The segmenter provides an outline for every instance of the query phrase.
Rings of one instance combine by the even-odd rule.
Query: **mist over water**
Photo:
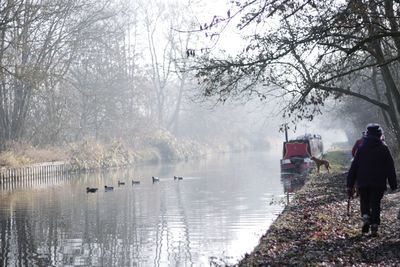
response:
[[[142,166],[134,169],[115,171],[98,174],[79,175],[56,182],[49,181],[43,185],[10,190],[4,187],[0,193],[1,243],[1,252],[0,260],[3,266],[27,265],[122,266],[209,266],[210,262],[235,264],[246,253],[251,252],[261,236],[284,207],[279,200],[283,197],[283,184],[280,178],[278,155],[274,153],[252,152],[234,154],[216,155],[203,160],[172,164]],[[87,186],[100,188],[98,192],[93,194],[86,193]],[[114,186],[113,192],[104,192],[104,185]],[[154,184],[151,180],[152,175],[158,176],[161,180]],[[139,180],[141,184],[131,185],[131,179]],[[183,176],[183,180],[173,180],[174,175]],[[118,181],[125,181],[125,185],[117,186]]]

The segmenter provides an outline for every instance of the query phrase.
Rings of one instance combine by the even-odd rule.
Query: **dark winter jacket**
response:
[[[387,190],[386,181],[388,180],[391,189],[393,190],[397,188],[397,182],[393,159],[387,146],[378,137],[369,136],[364,139],[363,145],[358,150],[351,165],[347,178],[347,187],[352,188],[357,181],[357,188],[364,188],[369,187]]]

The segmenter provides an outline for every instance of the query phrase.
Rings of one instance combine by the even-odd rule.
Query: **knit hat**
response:
[[[380,138],[382,135],[383,131],[380,125],[376,123],[371,123],[369,124],[368,124],[366,128],[367,128],[367,136],[372,136]]]

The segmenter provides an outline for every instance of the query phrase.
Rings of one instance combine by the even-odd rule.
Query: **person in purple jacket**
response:
[[[377,236],[378,228],[380,221],[380,212],[381,200],[387,187],[387,180],[392,191],[397,189],[397,181],[393,158],[386,144],[381,139],[383,131],[379,124],[372,123],[367,125],[367,131],[366,136],[362,145],[358,150],[351,165],[347,178],[347,188],[349,197],[353,196],[355,183],[357,184],[358,192],[360,196],[360,205],[362,220],[363,220],[362,233],[368,233],[371,229],[371,236]]]
[[[366,131],[363,131],[362,133],[362,137],[356,141],[354,145],[353,144],[352,152],[352,156],[354,159],[355,153],[356,155],[358,149],[362,146],[364,139],[366,136]]]

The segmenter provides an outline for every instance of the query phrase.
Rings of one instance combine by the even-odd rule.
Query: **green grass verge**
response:
[[[347,150],[333,150],[335,151],[330,151],[325,154],[325,158],[329,161],[333,172],[340,172],[347,171],[351,164],[351,158],[352,160],[351,151]]]

